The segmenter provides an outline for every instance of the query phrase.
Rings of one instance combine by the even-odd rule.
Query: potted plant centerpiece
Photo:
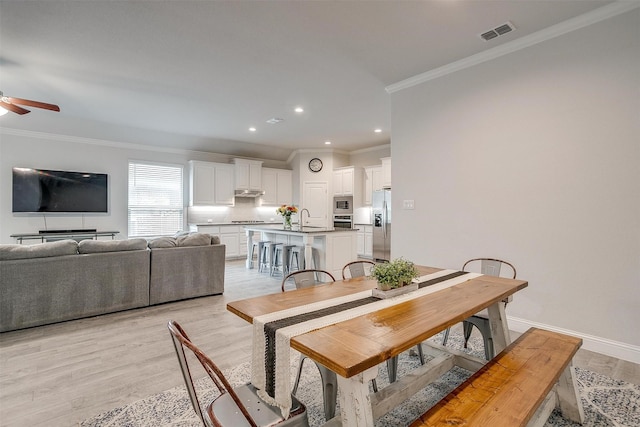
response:
[[[294,206],[283,205],[276,209],[276,213],[283,216],[283,229],[292,229],[291,216],[297,213],[298,209]]]
[[[387,298],[415,290],[417,289],[418,283],[412,283],[413,279],[419,276],[419,272],[413,262],[406,260],[401,257],[390,262],[381,263],[374,266],[371,271],[371,276],[377,280],[378,284],[378,288],[373,290],[373,296],[380,298]]]

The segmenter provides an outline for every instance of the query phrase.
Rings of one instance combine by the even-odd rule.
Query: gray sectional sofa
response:
[[[32,245],[0,245],[0,332],[8,331],[97,315],[189,298],[224,293],[225,246],[220,244],[218,237],[202,233],[194,233],[177,237],[165,237],[148,241],[144,239],[115,240],[111,241],[83,240],[79,242],[68,240]]]

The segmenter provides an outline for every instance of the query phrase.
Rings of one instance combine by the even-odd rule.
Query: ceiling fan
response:
[[[59,106],[52,104],[24,99],[4,96],[2,91],[0,91],[0,115],[4,115],[8,110],[21,115],[31,112],[30,111],[20,106],[21,105],[45,109],[59,112],[60,110]]]

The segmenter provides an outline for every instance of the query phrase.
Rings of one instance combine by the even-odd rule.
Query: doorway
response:
[[[305,181],[303,184],[303,195],[301,208],[306,208],[309,212],[309,216],[304,218],[305,223],[301,225],[307,226],[328,227],[328,183],[325,181],[314,182],[316,181]]]

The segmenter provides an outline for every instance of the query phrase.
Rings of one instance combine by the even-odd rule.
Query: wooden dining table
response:
[[[377,376],[379,365],[478,312],[488,308],[495,353],[499,353],[511,342],[505,314],[503,301],[528,285],[527,281],[476,274],[468,280],[414,299],[291,337],[289,346],[336,373],[340,390],[340,415],[326,425],[373,426],[374,420],[383,415],[455,366],[476,371],[487,361],[431,343],[426,346],[433,357],[429,362],[375,393],[369,392],[369,381]],[[230,302],[226,309],[252,324],[256,317],[288,309],[356,293],[377,287],[376,280],[369,277],[359,277],[311,287]],[[443,269],[418,266],[420,274],[426,276]]]

